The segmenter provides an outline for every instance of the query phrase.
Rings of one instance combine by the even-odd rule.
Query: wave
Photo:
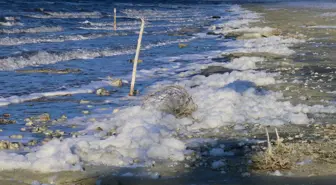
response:
[[[62,96],[73,94],[92,93],[98,88],[109,85],[109,82],[107,81],[94,81],[87,85],[83,86],[80,88],[72,88],[67,90],[61,91],[48,92],[38,93],[33,93],[28,95],[18,96],[12,96],[5,98],[1,98],[0,96],[0,106],[6,106],[10,104],[22,103],[23,102],[30,101],[38,99],[45,97]]]
[[[44,15],[34,14],[30,15],[26,15],[29,17],[34,18],[48,19],[49,18],[58,18],[62,19],[69,18],[100,18],[104,16],[99,12],[53,12],[43,11]]]
[[[0,29],[0,34],[10,34],[27,33],[34,33],[51,32],[56,32],[63,31],[63,28],[59,26],[53,27],[42,26],[40,27],[28,28],[6,29]]]
[[[116,35],[115,33],[111,33],[107,34],[108,33],[104,34],[100,34],[82,35],[76,35],[62,36],[55,38],[26,38],[28,37],[20,38],[12,38],[10,37],[0,38],[0,45],[5,46],[20,45],[24,44],[43,43],[59,42],[70,41],[86,40],[100,38],[100,37],[104,37]]]
[[[132,54],[134,51],[134,49],[127,49],[117,50],[109,48],[98,50],[78,50],[63,52],[56,53],[56,52],[41,51],[35,52],[26,52],[21,54],[17,56],[11,56],[6,58],[0,59],[0,71],[9,70],[14,70],[22,68],[28,66],[35,66],[47,64],[53,64],[58,62],[79,59],[91,59],[101,57],[107,57],[126,54]],[[192,38],[188,39],[181,39],[172,41],[162,42],[147,45],[142,47],[142,49],[149,49],[154,47],[158,47],[181,42],[187,42],[192,40],[196,38]]]

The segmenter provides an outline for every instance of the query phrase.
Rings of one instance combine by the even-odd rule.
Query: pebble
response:
[[[109,96],[110,95],[109,91],[103,88],[100,88],[96,90],[96,94],[100,96]]]
[[[22,139],[23,137],[24,136],[19,134],[17,135],[13,135],[9,136],[9,138],[14,139]]]
[[[80,104],[87,104],[91,102],[87,100],[80,100]]]
[[[11,115],[8,113],[4,113],[3,116],[5,118],[9,118]]]
[[[83,114],[87,114],[91,113],[87,110],[82,111]]]
[[[121,87],[123,84],[122,80],[120,79],[114,79],[116,80],[111,80],[110,83],[111,86]]]
[[[24,125],[28,126],[32,126],[33,124],[33,122],[31,121],[29,121]]]

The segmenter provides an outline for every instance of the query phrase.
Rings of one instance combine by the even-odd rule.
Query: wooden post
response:
[[[133,64],[132,80],[131,83],[130,91],[129,95],[132,96],[134,95],[134,88],[136,76],[137,66],[138,61],[139,57],[140,50],[141,46],[142,36],[144,31],[144,27],[145,23],[144,18],[141,18],[141,26],[139,35],[137,45],[136,52]]]
[[[270,140],[269,134],[267,128],[265,128],[267,139],[267,146],[268,144],[267,151],[268,155],[272,156],[273,155],[272,152],[272,146]]]
[[[115,32],[117,28],[116,17],[116,8],[114,8],[114,30]]]

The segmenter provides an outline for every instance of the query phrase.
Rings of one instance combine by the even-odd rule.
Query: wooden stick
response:
[[[275,131],[277,139],[277,145],[280,145],[281,143],[281,142],[278,132],[277,128],[275,128]]]
[[[144,31],[144,27],[145,23],[144,18],[141,18],[141,25],[138,41],[137,45],[136,52],[133,64],[133,69],[131,85],[130,91],[129,95],[132,96],[134,95],[134,88],[136,76],[137,65],[139,57],[140,50],[141,46],[142,36]]]
[[[269,135],[267,128],[265,128],[267,138],[267,142],[268,148],[267,146],[267,151],[269,155],[272,155],[272,148]]]
[[[114,8],[114,30],[115,32],[117,28],[116,17],[116,8]]]

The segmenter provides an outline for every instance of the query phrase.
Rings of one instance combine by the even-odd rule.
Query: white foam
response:
[[[37,18],[45,19],[54,18],[64,19],[67,18],[100,18],[104,16],[99,12],[49,12],[45,11],[47,12],[43,12],[48,15],[44,15],[38,14],[27,15],[28,17]]]
[[[8,37],[0,38],[0,45],[6,46],[17,45],[27,44],[38,43],[61,42],[68,41],[72,41],[85,40],[94,39],[102,37],[105,37],[113,35],[114,34],[93,34],[89,35],[69,35],[53,38],[52,37],[48,38],[49,37],[43,38],[34,38],[24,37],[18,38]]]
[[[43,97],[60,96],[62,96],[72,94],[92,93],[98,88],[109,85],[109,82],[105,80],[101,81],[99,81],[91,82],[90,84],[83,86],[80,88],[71,88],[67,90],[59,91],[47,92],[39,93],[35,93],[27,95],[17,96],[11,96],[6,98],[0,97],[0,106],[5,106],[11,104],[21,103],[27,101],[35,100]]]
[[[294,51],[288,48],[289,47],[294,45],[295,44],[304,42],[304,40],[300,40],[292,38],[284,38],[280,36],[273,36],[265,38],[250,39],[246,40],[230,41],[223,43],[222,45],[233,49],[229,49],[223,53],[236,53],[234,52],[243,53],[268,53],[280,55],[290,55],[295,53]]]
[[[2,59],[0,59],[0,70],[14,70],[28,66],[36,66],[44,64],[51,64],[63,61],[67,61],[77,59],[91,59],[99,57],[115,56],[117,55],[130,54],[135,51],[132,49],[126,49],[117,51],[112,49],[103,49],[101,50],[77,50],[65,52],[57,53],[50,52],[44,51],[39,51],[35,53],[28,56],[14,56]],[[150,49],[150,48],[163,46],[176,43],[185,42],[195,39],[194,37],[187,39],[180,39],[171,41],[161,42],[153,44],[149,44],[141,48],[145,49]]]
[[[8,26],[8,27],[13,26],[20,25],[18,26],[23,26],[23,24],[18,22],[0,22],[0,26]]]
[[[275,79],[276,74],[267,73],[263,71],[246,70],[248,71],[235,71],[223,74],[214,74],[208,77],[202,76],[195,76],[190,79],[181,79],[177,76],[175,84],[184,86],[193,98],[194,102],[198,105],[198,109],[193,113],[192,118],[177,119],[172,115],[149,109],[144,109],[140,106],[135,106],[123,108],[112,114],[98,115],[88,121],[83,118],[70,119],[68,124],[78,124],[87,125],[78,138],[68,138],[63,140],[55,139],[42,146],[36,148],[27,154],[19,154],[2,151],[0,155],[0,165],[2,170],[25,169],[47,172],[65,170],[81,170],[84,164],[97,165],[123,166],[138,165],[152,165],[155,160],[183,161],[186,154],[191,152],[186,147],[196,147],[208,142],[216,145],[216,140],[199,138],[186,140],[180,139],[195,135],[202,136],[203,132],[208,133],[230,124],[254,124],[271,125],[294,124],[306,124],[312,121],[308,118],[307,113],[336,113],[336,107],[318,105],[310,106],[301,104],[293,105],[288,101],[283,101],[284,97],[281,93],[264,90],[260,87],[277,83]],[[211,165],[214,170],[226,166],[224,161],[214,161]],[[217,149],[209,152],[216,156],[226,154],[222,149]],[[156,84],[153,88],[160,88],[161,84],[172,83],[167,81]],[[237,63],[246,62],[248,57],[236,61]],[[97,132],[97,127],[101,127],[103,131]],[[282,40],[276,43],[281,44]]]
[[[323,17],[336,17],[336,12],[327,12],[320,15]]]
[[[326,29],[336,29],[336,26],[330,25],[320,25],[316,26],[310,26],[307,28],[313,28]]]
[[[28,28],[24,28],[18,29],[20,28],[14,29],[2,29],[1,28],[0,33],[10,34],[25,33],[33,33],[50,32],[56,32],[63,31],[63,28],[59,26],[55,27],[51,27],[41,26],[42,27]]]

